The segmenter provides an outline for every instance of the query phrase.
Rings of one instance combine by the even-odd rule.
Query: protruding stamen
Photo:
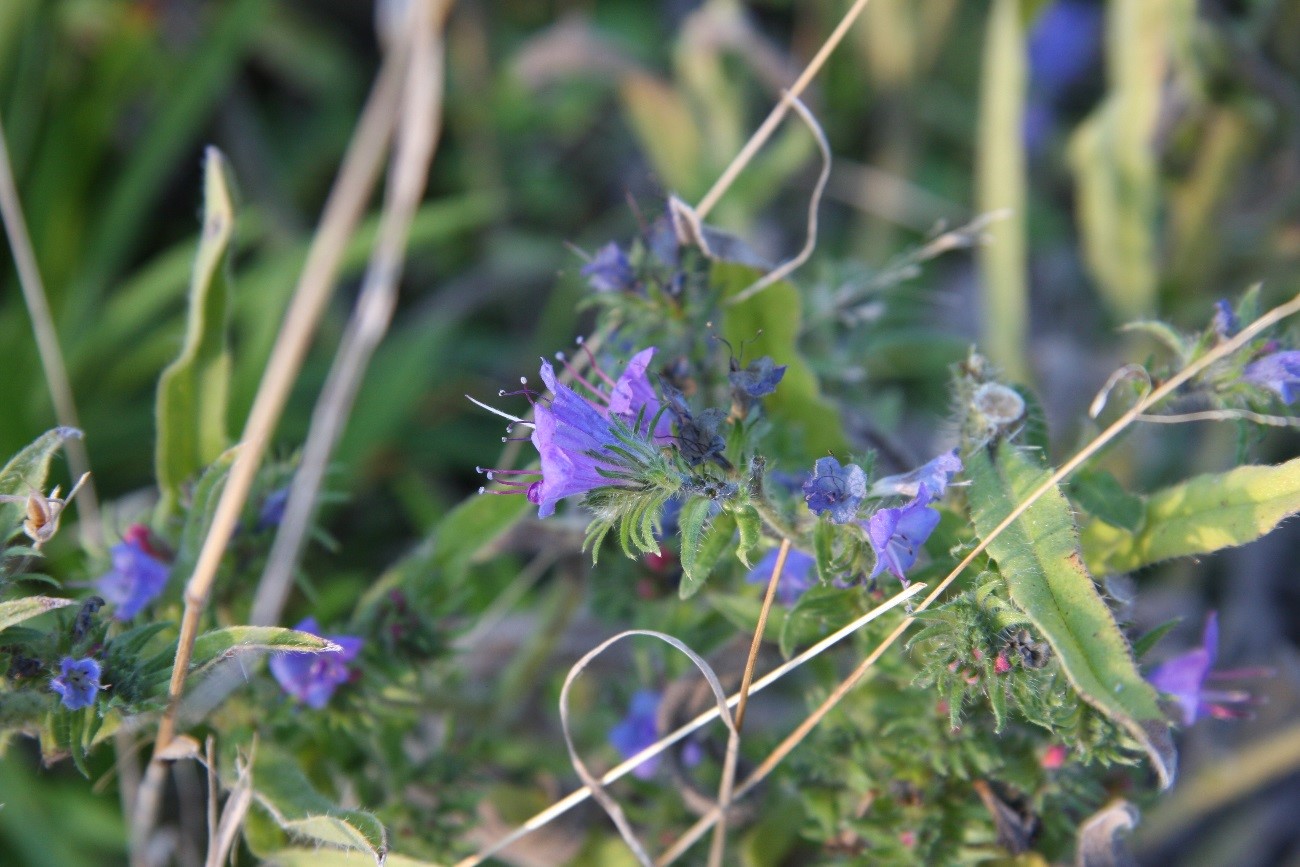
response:
[[[562,353],[556,353],[557,359],[562,363],[569,374],[575,381],[583,386],[597,398],[602,402],[608,404],[609,400],[608,396],[581,375],[568,361]],[[608,378],[595,366],[593,361],[593,369],[609,382]]]
[[[616,381],[609,376],[600,366],[590,348],[589,349],[580,337],[578,343],[588,357],[592,370],[612,388],[616,386]]]
[[[469,395],[465,395],[466,398],[479,407],[508,420],[514,423],[521,424],[531,427],[536,427],[533,424],[475,399]]]

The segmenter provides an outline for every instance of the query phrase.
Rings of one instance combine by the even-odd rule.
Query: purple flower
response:
[[[629,260],[617,243],[610,242],[598,250],[589,262],[580,271],[581,275],[587,278],[589,286],[596,292],[609,292],[629,290],[634,286],[635,276]]]
[[[608,741],[626,760],[659,741],[657,718],[662,695],[653,690],[639,690],[633,695],[627,715],[608,733]],[[652,778],[661,763],[662,753],[643,761],[632,770],[633,775],[643,780]],[[681,745],[681,761],[688,766],[694,766],[702,760],[702,752],[698,743],[688,740]]]
[[[786,606],[792,606],[805,591],[817,583],[815,572],[815,558],[792,547],[788,553],[784,567],[777,587],[776,598],[779,603]],[[747,583],[767,585],[771,579],[780,549],[771,549],[750,572],[746,578]]]
[[[1234,336],[1239,329],[1239,320],[1228,301],[1221,299],[1214,303],[1215,312],[1212,321],[1212,328],[1220,340],[1226,340]]]
[[[282,521],[291,489],[287,485],[269,493],[263,502],[260,510],[255,530],[262,531],[278,527]]]
[[[1053,100],[1059,100],[1090,73],[1101,58],[1101,44],[1104,22],[1102,5],[1088,0],[1056,0],[1039,13],[1028,35],[1027,50],[1031,81],[1034,89]]]
[[[1222,672],[1212,672],[1217,656],[1218,632],[1216,612],[1211,612],[1207,615],[1201,646],[1164,662],[1147,679],[1156,689],[1173,697],[1180,707],[1183,725],[1190,726],[1206,714],[1219,718],[1240,718],[1247,715],[1243,710],[1226,707],[1230,704],[1244,704],[1253,701],[1246,691],[1205,689],[1209,680],[1226,680],[1269,675],[1272,671],[1265,669],[1252,669]]]
[[[963,470],[963,465],[955,449],[941,454],[921,467],[907,473],[881,478],[872,485],[871,495],[881,497],[895,495],[916,497],[923,486],[930,493],[933,499],[942,498],[952,475]]]
[[[810,510],[819,515],[829,511],[829,518],[833,523],[842,524],[852,520],[860,503],[866,494],[866,477],[864,471],[854,463],[842,467],[836,458],[828,456],[816,460],[814,474],[802,485],[805,499]]]
[[[357,656],[364,642],[357,636],[336,635],[323,636],[315,618],[308,617],[295,626],[296,630],[327,638],[343,648],[339,651],[318,653],[288,652],[273,655],[269,663],[270,670],[284,691],[295,699],[314,709],[321,709],[326,705],[337,687],[350,679],[351,671],[346,664]]]
[[[651,384],[648,373],[650,363],[656,351],[655,347],[649,347],[633,356],[628,362],[612,387],[608,399],[608,412],[620,418],[631,427],[636,425],[638,414],[643,419],[642,426],[637,432],[642,435],[650,424],[654,421],[654,438],[658,441],[667,441],[672,438],[671,421],[669,412],[660,412],[661,404]]]
[[[914,564],[921,547],[940,522],[940,513],[929,506],[930,498],[928,490],[922,485],[916,498],[903,507],[878,510],[863,526],[867,532],[868,539],[876,554],[877,562],[869,578],[875,578],[886,568],[906,585],[906,572]]]
[[[787,368],[784,364],[778,367],[770,356],[764,356],[748,364],[746,368],[733,370],[729,375],[729,381],[734,389],[749,398],[757,398],[773,393],[784,375]]]
[[[619,440],[609,416],[634,426],[639,415],[643,422],[638,434],[645,435],[660,406],[646,372],[655,350],[652,346],[634,356],[617,381],[593,364],[594,372],[610,386],[610,395],[574,372],[575,379],[595,396],[591,401],[559,382],[551,364],[543,359],[539,374],[553,398],[535,401],[532,441],[540,456],[540,471],[481,469],[490,481],[498,481],[505,489],[489,493],[526,494],[530,502],[539,505],[539,518],[553,514],[557,501],[598,488],[618,485],[627,468],[616,453],[627,451],[627,443]],[[671,439],[665,412],[655,423],[656,438]],[[516,423],[525,423],[520,419],[506,416]],[[504,416],[500,411],[485,407]]]
[[[1300,351],[1290,350],[1271,353],[1249,364],[1242,375],[1243,380],[1276,392],[1283,402],[1289,405],[1294,402],[1297,396],[1296,387],[1300,385]]]
[[[101,670],[100,664],[92,658],[75,660],[71,657],[64,657],[61,661],[61,674],[50,681],[50,688],[60,695],[62,704],[69,710],[76,710],[93,705],[98,692],[102,687],[100,682]]]
[[[112,570],[98,579],[96,585],[99,592],[107,601],[115,606],[114,618],[122,621],[130,620],[162,592],[169,576],[170,567],[156,557],[148,542],[148,530],[142,525],[134,525],[126,532],[124,541],[111,548]]]

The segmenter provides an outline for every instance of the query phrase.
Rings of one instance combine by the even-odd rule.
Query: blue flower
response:
[[[832,523],[843,524],[853,519],[857,509],[866,494],[866,477],[864,471],[854,463],[842,467],[836,458],[828,456],[816,460],[814,474],[802,485],[805,499],[810,510],[819,515],[828,512]]]
[[[787,368],[784,364],[778,367],[770,356],[764,356],[748,364],[746,368],[733,370],[729,375],[729,380],[733,388],[749,398],[757,398],[773,393],[782,379]]]
[[[662,695],[658,692],[650,690],[639,690],[633,695],[627,715],[608,732],[608,741],[626,760],[656,743],[660,738],[657,721]],[[680,745],[680,759],[687,767],[696,765],[704,758],[699,743],[689,739]],[[663,754],[661,753],[638,764],[631,773],[639,779],[651,779],[659,768]]]
[[[581,275],[587,278],[589,286],[596,292],[609,292],[630,290],[635,282],[635,275],[629,260],[617,243],[611,242],[601,248],[581,270]]]
[[[659,740],[656,719],[662,696],[658,692],[647,690],[639,690],[633,695],[627,715],[608,733],[608,741],[626,760]],[[662,756],[657,755],[642,762],[633,769],[632,774],[641,779],[650,779],[658,769]]]
[[[873,483],[871,490],[872,496],[882,497],[896,495],[914,497],[918,495],[921,487],[925,487],[934,499],[942,498],[952,475],[963,470],[963,465],[955,450],[944,452],[921,467],[907,473],[880,478]]]
[[[1239,329],[1239,320],[1228,301],[1221,299],[1214,303],[1215,311],[1212,321],[1212,328],[1220,340],[1227,340],[1236,334]]]
[[[261,506],[255,530],[262,531],[277,527],[282,522],[291,487],[287,485],[273,491],[267,495]]]
[[[320,653],[290,652],[273,655],[268,666],[283,690],[293,698],[314,709],[320,709],[325,706],[338,686],[351,679],[351,671],[347,664],[357,657],[363,643],[360,637],[341,635],[322,636],[319,625],[314,617],[308,617],[295,626],[296,630],[327,638],[342,648],[338,651]]]
[[[777,586],[776,599],[781,605],[792,606],[805,591],[817,583],[815,571],[815,558],[792,547],[788,553],[780,579]],[[779,553],[779,549],[772,549],[759,561],[745,579],[748,583],[766,586],[770,581]]]
[[[107,601],[115,606],[114,618],[123,621],[132,619],[162,592],[169,576],[170,567],[156,556],[148,541],[148,530],[142,525],[134,525],[128,529],[123,542],[110,549],[113,569],[98,579],[96,585],[99,592]]]
[[[1283,402],[1289,405],[1294,402],[1297,396],[1296,388],[1300,385],[1300,351],[1290,350],[1273,352],[1249,364],[1242,375],[1243,380],[1276,392]]]
[[[1090,73],[1101,58],[1101,44],[1104,26],[1102,5],[1088,0],[1056,0],[1039,13],[1027,37],[1027,50],[1032,86],[1051,100],[1059,100]]]
[[[93,705],[98,692],[102,687],[100,682],[101,670],[100,664],[92,658],[75,660],[71,657],[64,657],[61,661],[61,674],[50,681],[50,689],[59,694],[63,705],[70,710],[76,710]]]
[[[1239,690],[1220,690],[1206,689],[1206,682],[1212,680],[1227,680],[1272,674],[1269,669],[1253,669],[1225,672],[1212,672],[1217,656],[1218,632],[1216,612],[1210,612],[1206,619],[1201,646],[1171,659],[1160,665],[1147,679],[1158,690],[1171,696],[1179,705],[1183,725],[1190,726],[1206,714],[1219,718],[1240,718],[1247,715],[1246,711],[1226,706],[1232,704],[1247,704],[1253,701],[1249,693]]]
[[[906,572],[915,562],[921,547],[937,526],[941,517],[938,511],[929,506],[930,497],[927,489],[922,485],[915,500],[902,507],[878,510],[864,525],[869,540],[878,560],[869,578],[875,578],[886,568],[906,585]]]

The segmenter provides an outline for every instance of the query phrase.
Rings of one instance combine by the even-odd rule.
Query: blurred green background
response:
[[[1117,323],[1155,314],[1191,329],[1208,320],[1211,302],[1261,280],[1271,301],[1300,289],[1300,2],[874,0],[806,96],[836,155],[815,260],[795,277],[809,291],[811,353],[832,392],[868,379],[878,424],[917,424],[943,410],[943,392],[915,388],[979,341],[998,362],[1041,392],[1058,452],[1073,444],[1082,412],[1111,369],[1152,349],[1116,333]],[[661,210],[666,191],[696,202],[834,26],[847,3],[604,0],[565,2],[460,2],[449,21],[444,132],[428,195],[413,230],[401,305],[339,448],[333,486],[348,496],[327,518],[343,544],[332,563],[356,592],[479,483],[472,469],[494,455],[500,426],[461,397],[489,394],[583,331],[579,249],[627,238]],[[370,3],[251,0],[5,0],[0,5],[0,109],[34,245],[50,296],[101,495],[122,498],[153,483],[153,394],[158,373],[178,350],[200,206],[202,147],[214,143],[229,156],[239,192],[231,430],[241,429],[325,195],[378,63]],[[1183,564],[1141,587],[1139,621],[1184,613],[1189,642],[1206,604],[1222,611],[1226,658],[1277,665],[1270,704],[1254,724],[1211,723],[1186,735],[1188,773],[1272,732],[1292,762],[1223,809],[1200,806],[1143,843],[1149,862],[1212,864],[1300,863],[1300,841],[1291,818],[1300,799],[1296,730],[1280,728],[1294,708],[1295,646],[1300,637],[1294,530],[1283,530],[1258,545],[1203,564]],[[34,790],[29,772],[6,760],[0,779],[0,863],[74,863],[93,847],[119,846],[115,804],[56,769]],[[818,156],[808,131],[788,122],[710,217],[777,261],[800,247]],[[11,454],[55,422],[9,257],[0,270],[0,454]],[[1139,489],[1224,465],[1235,448],[1231,431],[1179,428],[1141,434],[1130,477]],[[276,438],[281,456],[300,445],[367,254],[372,220],[348,249],[346,275]],[[989,247],[947,255],[912,272],[906,257],[936,231],[1003,208]],[[863,298],[861,338],[832,346],[816,326],[841,297]],[[57,841],[47,833],[50,816],[75,812]],[[1266,458],[1294,453],[1294,440],[1270,440]]]

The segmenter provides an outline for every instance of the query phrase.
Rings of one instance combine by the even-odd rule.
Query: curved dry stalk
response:
[[[775,131],[796,99],[800,97],[865,8],[869,0],[855,0],[800,75],[788,90],[787,95],[780,100],[704,196],[694,210],[702,220],[712,209]]]
[[[732,792],[735,798],[741,797],[760,783],[865,676],[881,655],[899,639],[915,621],[915,615],[929,608],[986,548],[1041,498],[1155,405],[1162,401],[1195,376],[1216,362],[1238,350],[1260,333],[1280,321],[1300,311],[1300,294],[1288,302],[1271,310],[1240,332],[1147,393],[1132,407],[1054,472],[1019,504],[944,577],[907,618],[858,665],[856,669]],[[669,864],[718,821],[721,812],[714,810],[705,815],[662,856],[658,864]]]
[[[132,822],[131,847],[133,864],[144,864],[144,848],[159,811],[166,766],[157,757],[174,735],[176,715],[199,622],[218,567],[270,439],[329,298],[348,238],[352,235],[371,196],[396,121],[410,40],[401,40],[386,55],[332,189],[244,429],[240,451],[232,467],[184,595],[185,606],[168,695],[168,703],[160,722],[155,744],[155,759],[150,762],[138,795]]]
[[[81,429],[73,393],[41,275],[23,213],[7,145],[4,127],[0,122],[0,217],[4,224],[30,319],[45,379],[58,422],[62,426]],[[83,439],[74,436],[65,442],[71,473],[86,482],[79,506],[81,538],[84,547],[94,550],[103,549],[101,512],[95,486],[90,477],[89,457]]]
[[[374,353],[387,332],[396,303],[410,225],[426,189],[429,169],[439,138],[443,90],[443,20],[432,20],[411,26],[411,51],[384,205],[377,238],[356,305],[315,408],[299,467],[294,476],[283,517],[254,597],[250,618],[251,625],[275,625],[281,616],[315,511],[321,486],[331,456],[354,405],[363,378]],[[439,19],[445,19],[449,4],[439,3]],[[435,7],[431,4],[425,14],[433,15]]]
[[[772,285],[784,279],[808,260],[816,248],[818,233],[818,215],[819,207],[831,175],[832,157],[829,143],[821,126],[802,102],[783,91],[783,98],[791,100],[797,112],[804,121],[815,139],[822,158],[822,167],[809,201],[806,238],[804,246],[795,257],[778,266],[728,300],[727,305],[740,304]]]
[[[1300,427],[1300,418],[1294,417],[1269,415],[1241,409],[1223,409],[1164,415],[1155,415],[1145,414],[1138,417],[1136,421],[1165,424],[1178,424],[1205,421],[1247,421],[1258,424],[1277,427]]]
[[[753,683],[748,694],[756,694],[878,618],[919,594],[927,585],[915,582],[910,587],[823,639]],[[539,829],[591,797],[591,788],[583,786],[529,819],[513,831],[475,854],[456,863],[455,867],[475,867],[534,831]],[[658,755],[679,741],[718,718],[719,710],[714,708],[704,712],[608,771],[598,781],[607,786],[626,775],[643,762]],[[737,693],[727,698],[727,707],[736,707],[739,703],[741,694]]]
[[[559,700],[560,721],[565,742],[574,768],[591,794],[614,823],[621,836],[640,864],[650,867],[653,863],[631,827],[618,803],[605,791],[601,781],[592,774],[579,755],[571,735],[569,719],[568,696],[574,682],[592,661],[609,647],[627,637],[646,636],[659,639],[686,655],[705,678],[716,700],[715,710],[729,730],[726,752],[728,764],[734,768],[735,758],[738,754],[739,733],[728,708],[726,695],[714,670],[706,661],[679,639],[661,632],[650,630],[628,630],[609,638],[588,652],[571,667],[562,687]],[[725,821],[718,823],[709,860],[710,867],[721,867],[725,843]],[[718,809],[723,816],[731,794],[731,784],[724,778]]]

